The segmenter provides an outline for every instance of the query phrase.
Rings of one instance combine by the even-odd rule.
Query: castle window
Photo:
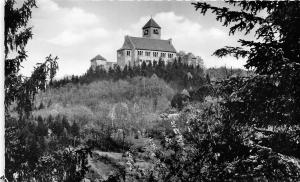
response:
[[[173,58],[173,54],[171,53],[169,53],[168,56],[168,58]]]
[[[130,51],[126,51],[126,55],[129,56],[130,56]]]
[[[158,57],[158,52],[153,52],[153,56],[156,57]]]
[[[158,29],[154,29],[153,32],[155,34],[159,34]]]
[[[148,30],[146,28],[144,31],[144,35],[148,35]]]
[[[166,55],[166,53],[161,53],[161,57],[165,57]]]
[[[148,51],[145,52],[146,56],[150,56],[150,52]]]
[[[143,51],[138,51],[138,55],[141,56],[143,55]]]

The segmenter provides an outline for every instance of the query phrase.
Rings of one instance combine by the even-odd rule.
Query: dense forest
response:
[[[300,108],[299,86],[300,80],[300,31],[300,3],[287,1],[237,1],[226,1],[228,7],[216,7],[204,2],[192,3],[197,13],[204,15],[211,12],[222,25],[229,28],[229,34],[255,32],[256,41],[239,40],[240,47],[227,46],[215,51],[213,55],[221,57],[229,55],[247,59],[245,68],[253,71],[238,69],[193,67],[183,64],[178,60],[168,64],[158,63],[127,66],[122,70],[117,65],[107,71],[99,67],[89,70],[83,75],[54,79],[58,68],[58,58],[51,56],[46,57],[46,62],[36,65],[30,77],[24,77],[19,72],[21,64],[27,57],[25,48],[27,43],[32,37],[31,28],[27,24],[36,5],[34,0],[28,0],[19,8],[15,8],[15,0],[5,0],[5,177],[10,181],[201,181],[300,181],[300,128],[299,124]],[[235,6],[238,10],[230,10],[229,6]],[[261,17],[261,12],[267,13],[267,17]],[[17,55],[11,58],[10,54]]]
[[[77,76],[73,75],[64,77],[64,78],[52,81],[51,86],[55,88],[61,87],[69,83],[76,84],[88,84],[94,81],[109,80],[114,80],[114,81],[122,79],[124,80],[132,78],[137,76],[150,77],[155,75],[162,79],[169,84],[175,89],[178,90],[186,89],[187,88],[191,90],[196,90],[203,85],[208,83],[212,80],[213,81],[219,81],[223,80],[232,76],[248,76],[254,73],[248,70],[227,68],[226,67],[214,68],[205,69],[204,67],[183,64],[180,58],[175,58],[173,62],[169,62],[165,64],[161,59],[159,62],[154,61],[152,65],[152,63],[147,64],[144,62],[140,65],[127,65],[122,69],[117,65],[111,67],[107,70],[99,66],[92,68],[88,69],[86,73],[81,76]]]

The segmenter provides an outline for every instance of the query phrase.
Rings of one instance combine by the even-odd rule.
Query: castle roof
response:
[[[156,51],[171,52],[175,53],[176,51],[170,40],[152,39],[151,38],[137,37],[126,36],[125,39],[125,41],[121,49],[118,50],[130,49],[134,49],[147,50]]]
[[[152,18],[144,25],[143,29],[150,28],[150,27],[157,28],[161,28]]]
[[[107,61],[104,57],[99,54],[98,55],[91,59],[91,61],[100,60]]]

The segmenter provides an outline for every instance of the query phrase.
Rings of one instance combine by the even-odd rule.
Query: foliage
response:
[[[209,68],[205,71],[206,73],[206,80],[208,80],[207,83],[211,82],[212,81],[221,81],[227,79],[231,77],[235,77],[237,76],[241,77],[250,76],[254,74],[253,71],[249,70],[239,69],[234,69],[231,67],[230,69],[225,67],[221,67],[217,68]]]
[[[166,149],[168,152],[158,153],[158,157],[165,165],[160,173],[164,174],[160,180],[165,181],[247,181],[251,180],[258,181],[272,181],[276,180],[285,181],[295,181],[299,180],[299,161],[276,152],[271,148],[262,146],[253,142],[248,138],[249,132],[247,128],[240,128],[240,131],[232,130],[229,134],[225,125],[216,118],[216,111],[221,107],[217,105],[212,107],[209,105],[207,109],[213,110],[210,116],[206,110],[196,110],[189,112],[190,117],[187,123],[186,130],[178,129],[174,122],[173,126],[175,137],[167,138]]]
[[[255,142],[261,138],[247,127],[240,127],[238,131],[231,128],[229,133],[226,123],[222,121],[223,115],[221,114],[222,107],[219,102],[204,102],[197,108],[190,107],[182,112],[184,125],[178,126],[176,122],[172,120],[173,135],[165,135],[165,141],[162,148],[158,148],[152,142],[148,155],[154,165],[146,170],[141,170],[134,162],[130,162],[130,173],[125,174],[126,178],[130,178],[132,181],[142,179],[145,181],[298,181],[300,172],[300,160],[280,153],[270,147],[264,146]]]
[[[51,81],[56,73],[57,65],[57,58],[52,58],[51,55],[47,57],[45,62],[36,66],[32,74],[29,78],[24,77],[18,73],[20,69],[21,63],[27,58],[25,47],[28,41],[28,40],[32,38],[31,27],[27,26],[28,21],[31,17],[31,9],[37,5],[34,0],[25,1],[23,5],[19,8],[14,7],[16,2],[13,0],[6,0],[5,5],[5,45],[5,107],[6,113],[8,112],[8,108],[12,102],[16,102],[18,106],[17,107],[18,112],[21,118],[24,117],[28,117],[29,113],[31,110],[32,105],[31,101],[35,94],[40,90],[45,90],[46,86],[46,79],[49,77]]]
[[[223,8],[213,7],[205,3],[194,3],[196,9],[201,9],[201,13],[204,14],[210,9],[216,15],[218,21],[223,21],[224,26],[234,25],[230,27],[230,33],[234,34],[237,31],[245,31],[246,34],[255,29],[256,37],[260,41],[254,41],[238,40],[244,48],[240,47],[237,48],[227,47],[217,50],[214,54],[221,57],[227,55],[233,55],[237,57],[247,57],[247,61],[246,68],[254,68],[256,75],[249,77],[238,77],[232,78],[222,83],[220,89],[221,93],[226,100],[224,103],[226,118],[223,118],[231,124],[228,125],[243,124],[266,128],[271,126],[286,128],[287,135],[294,130],[299,127],[299,87],[297,83],[299,82],[300,66],[299,62],[300,48],[299,40],[300,34],[294,27],[300,24],[299,18],[299,12],[300,6],[299,2],[244,2],[234,2],[230,1],[229,4],[240,7],[243,11],[241,12],[232,11],[227,8]],[[259,13],[264,11],[268,13],[267,18],[259,17]]]
[[[58,150],[51,154],[42,156],[39,160],[35,172],[34,176],[36,176],[36,180],[41,181],[50,181],[54,180],[59,181],[64,181],[68,182],[79,181],[84,178],[85,175],[88,170],[87,163],[88,165],[87,157],[92,154],[89,149],[81,146],[77,148],[67,148],[63,150]],[[69,165],[74,164],[76,165]]]
[[[121,128],[122,123],[133,125],[136,130],[146,127],[150,120],[154,120],[158,116],[159,112],[168,108],[170,100],[174,94],[174,90],[167,85],[163,80],[153,76],[153,78],[137,77],[132,78],[126,81],[122,80],[114,81],[102,81],[81,85],[69,85],[59,88],[53,88],[48,90],[44,93],[40,93],[37,97],[35,102],[37,105],[41,102],[46,103],[51,100],[52,103],[50,107],[43,109],[34,111],[34,116],[42,116],[44,119],[50,115],[54,116],[58,114],[64,115],[71,121],[75,121],[81,127],[91,125],[96,126],[100,126],[101,124],[112,125],[117,128]]]
[[[48,173],[41,176],[39,168],[42,168],[53,171],[58,170],[55,166],[47,166],[47,169],[40,161],[43,156],[45,151],[49,151],[48,155],[54,155],[58,156],[50,163],[55,163],[59,164],[63,161],[68,159],[67,164],[61,166],[60,172],[68,172],[66,180],[71,176],[71,181],[79,181],[83,176],[85,171],[87,170],[86,165],[86,149],[75,150],[76,155],[71,155],[71,153],[56,153],[47,149],[47,143],[48,127],[41,118],[34,120],[32,116],[33,105],[33,101],[37,92],[45,91],[49,83],[51,84],[58,68],[57,61],[57,57],[53,58],[50,54],[46,59],[45,62],[37,64],[29,78],[19,74],[21,64],[27,58],[25,47],[27,43],[32,37],[32,28],[27,26],[28,22],[31,17],[32,9],[37,6],[34,0],[27,0],[17,9],[15,0],[5,0],[5,14],[4,18],[5,26],[4,34],[5,58],[5,148],[5,172],[6,178],[10,181],[30,181],[38,179],[42,181],[53,179],[53,173]],[[14,111],[18,115],[11,115]]]
[[[187,103],[190,99],[190,97],[186,95],[179,93],[181,94],[177,94],[172,98],[171,105],[172,107],[177,108],[180,110],[185,106],[187,105]]]
[[[163,149],[153,150],[154,157],[153,162],[155,167],[147,173],[149,181],[290,181],[299,181],[300,171],[299,146],[299,82],[300,66],[299,62],[300,52],[300,33],[295,27],[299,26],[300,2],[280,1],[267,2],[263,1],[227,1],[226,4],[235,6],[239,11],[232,10],[227,7],[215,7],[203,2],[192,3],[204,16],[207,11],[211,11],[224,26],[230,26],[229,34],[234,34],[238,31],[247,34],[254,30],[257,41],[239,40],[242,47],[227,47],[217,50],[214,54],[221,57],[228,55],[247,58],[246,68],[253,68],[255,75],[248,75],[248,77],[238,76],[231,77],[217,85],[218,96],[222,97],[215,102],[205,102],[197,108],[185,110],[187,115],[183,120],[187,125],[179,128],[173,120],[172,124],[174,135],[170,137],[166,136]],[[267,12],[266,17],[258,16],[263,12]]]
[[[179,150],[179,156],[175,156],[170,169],[175,169],[171,176],[180,179],[193,181],[194,174],[193,170],[181,173],[177,169],[185,169],[189,166],[199,169],[207,164],[206,177],[202,174],[202,180],[217,181],[226,179],[231,180],[275,180],[292,181],[299,180],[299,159],[295,158],[299,152],[298,134],[299,128],[299,88],[296,83],[299,82],[299,53],[299,43],[300,33],[293,27],[300,23],[298,18],[300,6],[298,2],[248,2],[244,1],[238,2],[230,1],[226,3],[239,7],[242,11],[233,11],[228,8],[214,7],[206,3],[193,3],[198,11],[199,8],[204,15],[209,9],[217,16],[217,20],[223,22],[223,26],[230,26],[230,35],[238,31],[245,31],[246,34],[256,27],[256,36],[260,41],[252,41],[238,40],[247,49],[228,47],[217,50],[214,54],[222,57],[229,54],[238,57],[248,57],[246,68],[253,67],[256,74],[249,77],[232,77],[219,84],[219,93],[222,97],[221,108],[222,117],[216,119],[221,122],[218,127],[208,128],[200,125],[202,130],[211,133],[203,144],[207,144],[210,149],[198,156],[196,161],[191,159],[195,163],[180,162],[180,157],[193,152],[188,149],[196,150],[196,154],[207,147],[200,145],[187,146],[188,152],[184,151],[184,147],[175,146],[171,147],[175,152]],[[197,168],[197,161],[203,162],[203,154],[210,155],[205,158],[210,163],[201,163]],[[195,130],[191,135],[195,135],[198,141],[202,141],[197,137],[204,131]],[[264,10],[268,13],[266,18],[259,17],[258,13]],[[188,143],[193,141],[193,137],[185,139]],[[201,120],[195,124],[202,124]],[[261,161],[268,161],[266,164]]]
[[[145,129],[152,127],[153,123],[159,116],[160,112],[168,108],[172,97],[175,91],[161,79],[155,76],[149,78],[141,77],[134,77],[126,80],[108,81],[105,80],[81,85],[82,84],[75,85],[71,84],[58,88],[51,88],[46,91],[38,94],[35,101],[35,105],[38,106],[42,103],[47,103],[51,101],[51,105],[42,109],[33,111],[33,115],[37,118],[41,116],[45,122],[52,123],[50,127],[55,135],[62,135],[65,127],[67,132],[67,136],[72,136],[72,126],[78,125],[80,134],[79,138],[90,146],[103,151],[109,151],[122,152],[128,150],[132,144],[132,138]],[[66,143],[72,144],[67,139]],[[68,121],[69,127],[64,120]]]
[[[188,88],[193,87],[197,88],[201,84],[205,83],[204,72],[203,68],[199,66],[194,66],[181,63],[180,58],[179,60],[175,59],[173,63],[170,62],[166,64],[162,61],[152,63],[147,65],[144,61],[141,65],[127,65],[122,69],[117,65],[109,69],[108,71],[100,67],[97,67],[94,69],[91,67],[84,75],[80,76],[76,76],[66,77],[60,80],[53,81],[53,87],[60,87],[69,83],[73,83],[75,84],[79,83],[84,84],[90,83],[94,81],[111,80],[116,81],[120,79],[127,79],[141,76],[146,77],[150,77],[154,76],[162,79],[166,82],[171,84],[173,88],[178,89]],[[190,77],[187,75],[193,75]]]

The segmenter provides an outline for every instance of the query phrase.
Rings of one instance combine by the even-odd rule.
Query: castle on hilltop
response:
[[[117,51],[117,63],[122,69],[126,65],[140,64],[143,62],[147,63],[162,60],[166,63],[175,59],[176,55],[176,50],[172,43],[172,39],[164,40],[161,39],[161,27],[151,18],[142,28],[142,37],[138,37],[126,36],[122,47]]]
[[[146,61],[146,64],[161,60],[165,63],[172,62],[176,59],[180,59],[184,65],[185,64],[194,66],[203,66],[203,61],[201,57],[195,56],[191,53],[186,53],[182,51],[177,52],[172,43],[172,39],[165,40],[161,39],[161,28],[151,17],[150,19],[142,28],[142,37],[134,37],[126,35],[124,39],[123,46],[117,50],[117,62],[110,62],[108,61],[100,55],[98,55],[91,60],[91,66],[94,70],[98,65],[102,68],[107,70],[111,67],[113,67],[117,64],[122,70],[126,64],[131,66],[141,64]]]

